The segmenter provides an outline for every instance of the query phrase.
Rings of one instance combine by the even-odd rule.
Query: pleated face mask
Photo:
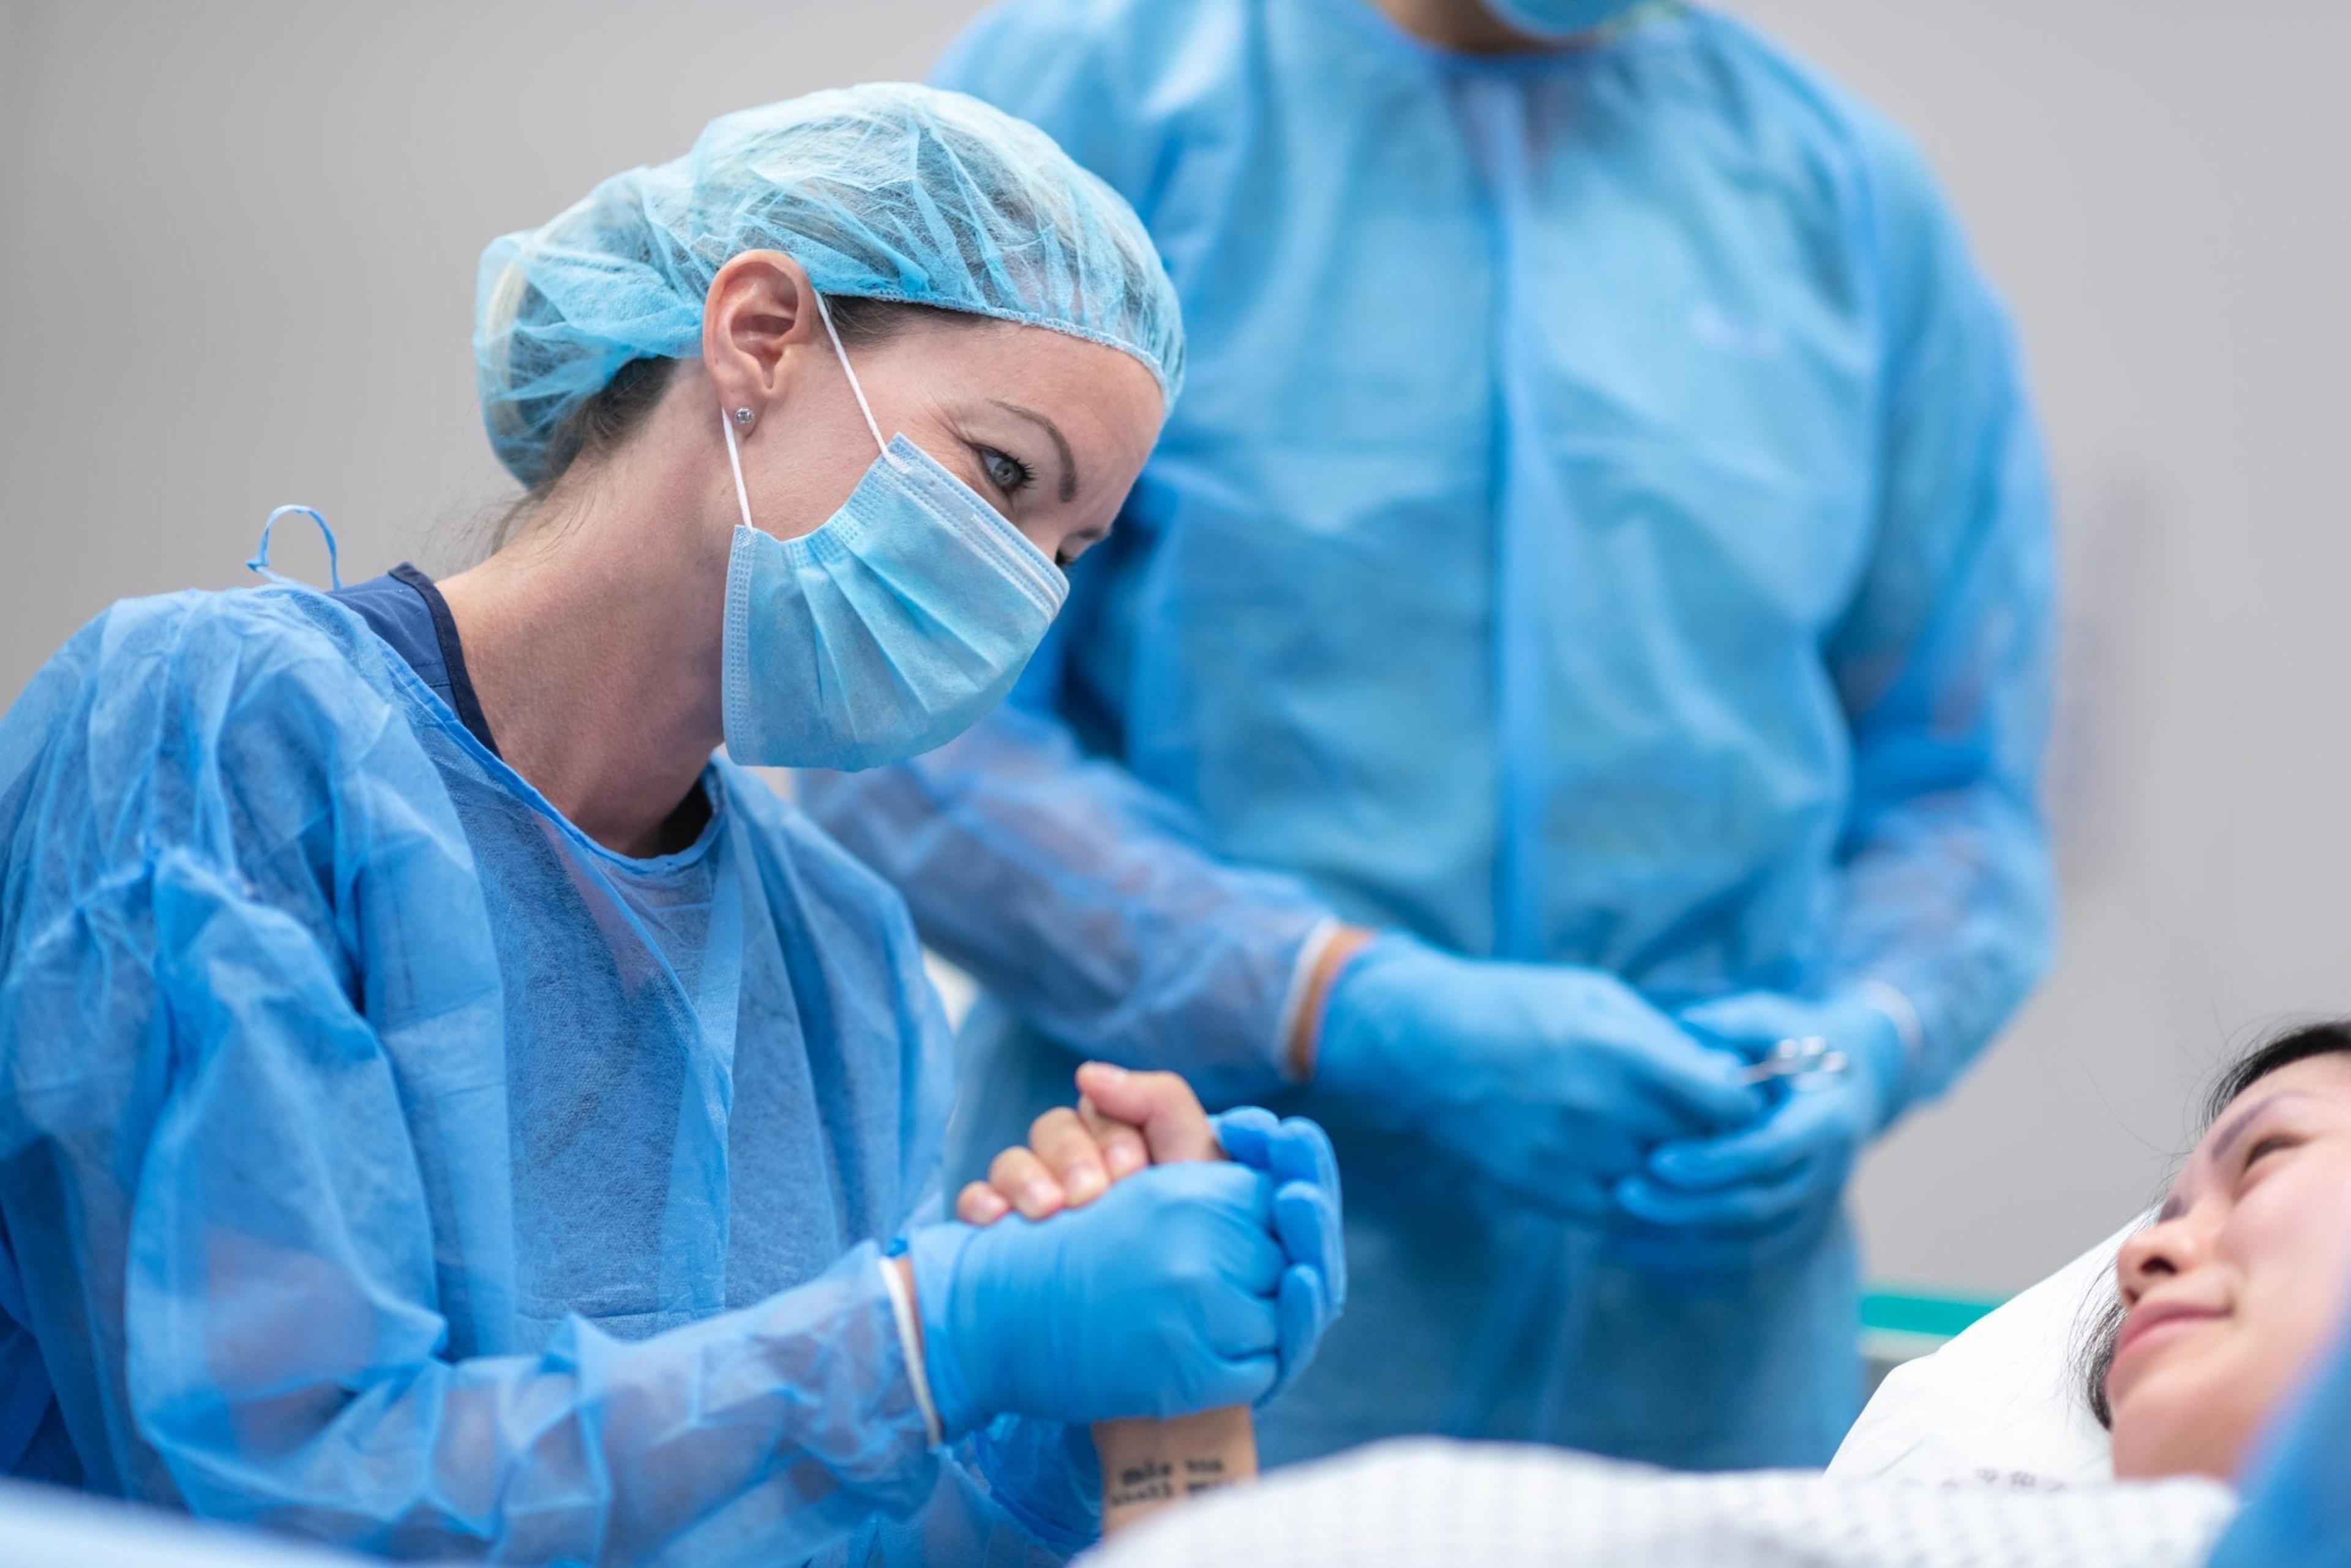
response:
[[[884,441],[820,295],[819,311],[880,452],[843,506],[812,533],[784,541],[753,528],[734,425],[721,413],[742,517],[730,552],[724,627],[724,730],[729,756],[745,764],[855,770],[905,758],[941,745],[972,725],[1007,695],[1065,600],[1068,582],[1050,559],[974,490],[902,434]]]

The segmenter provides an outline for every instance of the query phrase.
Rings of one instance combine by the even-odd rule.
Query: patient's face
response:
[[[2118,1283],[2127,1312],[2108,1380],[2116,1473],[2130,1479],[2198,1472],[2227,1479],[2236,1473],[2263,1422],[2314,1368],[2351,1299],[2351,1055],[2334,1053],[2294,1062],[2248,1086],[2200,1141],[2158,1221],[2126,1244],[2118,1260]]]

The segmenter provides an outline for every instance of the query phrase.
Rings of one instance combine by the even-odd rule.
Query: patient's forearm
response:
[[[1138,1419],[1096,1423],[1093,1429],[1103,1480],[1103,1531],[1107,1535],[1171,1502],[1255,1478],[1257,1459],[1251,1415],[1246,1406],[1235,1406],[1164,1421]]]

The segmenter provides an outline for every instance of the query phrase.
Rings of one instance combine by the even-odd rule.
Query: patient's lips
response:
[[[2150,1353],[2195,1332],[2199,1327],[2231,1315],[2227,1305],[2183,1295],[2172,1296],[2150,1295],[2142,1299],[2127,1314],[2116,1339],[2115,1359],[2108,1374],[2109,1396],[2113,1396],[2118,1385],[2118,1375],[2132,1357],[2143,1363]]]

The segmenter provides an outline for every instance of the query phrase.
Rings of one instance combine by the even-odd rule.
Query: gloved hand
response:
[[[1320,1339],[1344,1308],[1348,1286],[1342,1222],[1340,1176],[1335,1154],[1325,1132],[1313,1121],[1298,1117],[1279,1118],[1262,1108],[1245,1106],[1210,1118],[1218,1142],[1230,1159],[1265,1174],[1276,1183],[1274,1218],[1291,1268],[1285,1273],[1278,1304],[1281,1350],[1280,1375],[1258,1404],[1277,1399],[1310,1364]]]
[[[1620,1253],[1660,1268],[1711,1271],[1767,1261],[1807,1245],[1835,1210],[1856,1157],[1898,1111],[1907,1066],[1900,1032],[1888,1016],[1855,992],[1812,999],[1753,991],[1695,1006],[1678,1015],[1696,1034],[1759,1062],[1782,1040],[1818,1038],[1847,1060],[1843,1072],[1804,1075],[1772,1085],[1771,1106],[1751,1124],[1719,1135],[1666,1143],[1651,1154],[1644,1170],[1619,1182],[1615,1196],[1626,1224],[1616,1238]]]
[[[1340,1215],[1341,1190],[1335,1153],[1322,1128],[1305,1118],[1280,1118],[1254,1106],[1207,1117],[1187,1082],[1174,1073],[1131,1071],[1107,1062],[1086,1062],[1077,1069],[1078,1107],[1050,1110],[1032,1122],[1029,1145],[1008,1148],[992,1163],[987,1181],[970,1183],[958,1197],[957,1218],[983,1228],[1016,1211],[1033,1219],[1090,1204],[1113,1185],[1149,1165],[1230,1159],[1269,1176],[1275,1184],[1274,1225],[1289,1260],[1277,1301],[1282,1374],[1258,1403],[1276,1398],[1305,1369],[1322,1333],[1344,1307],[1346,1277]]]
[[[1237,1163],[1167,1165],[1137,1173],[1087,1206],[1037,1223],[1013,1216],[980,1230],[959,1223],[920,1228],[910,1235],[908,1248],[931,1389],[945,1434],[951,1437],[1002,1412],[1073,1424],[1132,1416],[1166,1417],[1260,1399],[1311,1354],[1328,1313],[1314,1310],[1321,1285],[1309,1280],[1337,1249],[1335,1210],[1281,1197],[1272,1177]],[[1303,1226],[1298,1257],[1285,1247],[1285,1234]]]
[[[1747,1123],[1763,1107],[1763,1097],[1740,1082],[1740,1059],[1704,1045],[1618,980],[1593,968],[1474,960],[1447,955],[1409,937],[1387,936],[1375,940],[1341,971],[1328,999],[1313,1068],[1316,1083],[1424,1136],[1521,1200],[1577,1218],[1606,1218],[1614,1213],[1610,1189],[1663,1140],[1710,1134]]]

